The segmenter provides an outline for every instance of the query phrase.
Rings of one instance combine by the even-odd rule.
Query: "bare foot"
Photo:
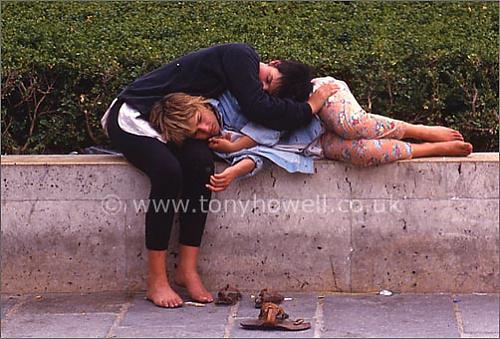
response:
[[[430,126],[418,125],[419,128],[418,139],[426,141],[434,142],[455,141],[455,140],[460,141],[464,141],[463,137],[459,131],[450,128],[439,126]]]
[[[473,150],[473,146],[469,143],[461,141],[449,141],[445,142],[426,143],[418,144],[412,144],[412,152],[413,158],[435,156],[468,156]]]
[[[435,143],[439,152],[443,155],[448,156],[467,156],[472,152],[473,148],[472,144],[461,141],[449,141],[447,142],[443,142]]]
[[[165,278],[160,277],[156,278],[152,277],[148,279],[148,289],[146,297],[149,300],[159,307],[173,308],[182,306],[183,301],[176,292],[172,289],[168,283]]]
[[[186,288],[190,297],[195,301],[205,303],[209,303],[214,301],[213,297],[211,293],[207,291],[202,282],[197,272],[195,271],[185,271],[180,268],[176,270],[174,282],[178,285]]]

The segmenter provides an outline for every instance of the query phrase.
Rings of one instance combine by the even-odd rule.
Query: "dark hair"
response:
[[[301,102],[305,102],[309,98],[309,94],[312,92],[313,86],[311,82],[313,70],[310,66],[296,61],[289,60],[281,61],[275,66],[282,75],[278,86],[276,90],[273,94],[274,95],[281,98],[289,98]]]

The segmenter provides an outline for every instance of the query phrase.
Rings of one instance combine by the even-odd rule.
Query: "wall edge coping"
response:
[[[15,165],[22,166],[45,165],[130,165],[122,155],[2,155],[0,161],[1,165],[11,166]],[[456,163],[479,162],[489,162],[500,163],[499,152],[477,152],[465,157],[431,157],[397,161],[400,163]],[[328,160],[318,160],[314,163],[323,165],[328,164],[339,164],[339,162]]]

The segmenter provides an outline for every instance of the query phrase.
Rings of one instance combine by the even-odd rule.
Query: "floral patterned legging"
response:
[[[366,113],[357,102],[344,81],[334,80],[341,88],[330,98],[318,114],[326,129],[321,140],[324,158],[346,162],[359,166],[368,167],[393,162],[399,160],[412,158],[412,151],[410,143],[397,140],[403,137],[407,123],[378,115]]]

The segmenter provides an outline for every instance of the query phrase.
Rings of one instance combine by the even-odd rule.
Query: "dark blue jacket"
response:
[[[280,99],[272,96],[263,91],[261,83],[258,77],[260,58],[253,48],[245,44],[222,44],[196,51],[175,60],[139,78],[121,92],[118,97],[137,109],[146,119],[154,104],[167,94],[175,92],[182,92],[192,95],[199,95],[211,98],[218,98],[224,91],[229,90],[235,96],[241,108],[243,114],[250,120],[276,130],[292,130],[309,123],[312,118],[311,107],[306,103],[301,103],[288,99]]]

